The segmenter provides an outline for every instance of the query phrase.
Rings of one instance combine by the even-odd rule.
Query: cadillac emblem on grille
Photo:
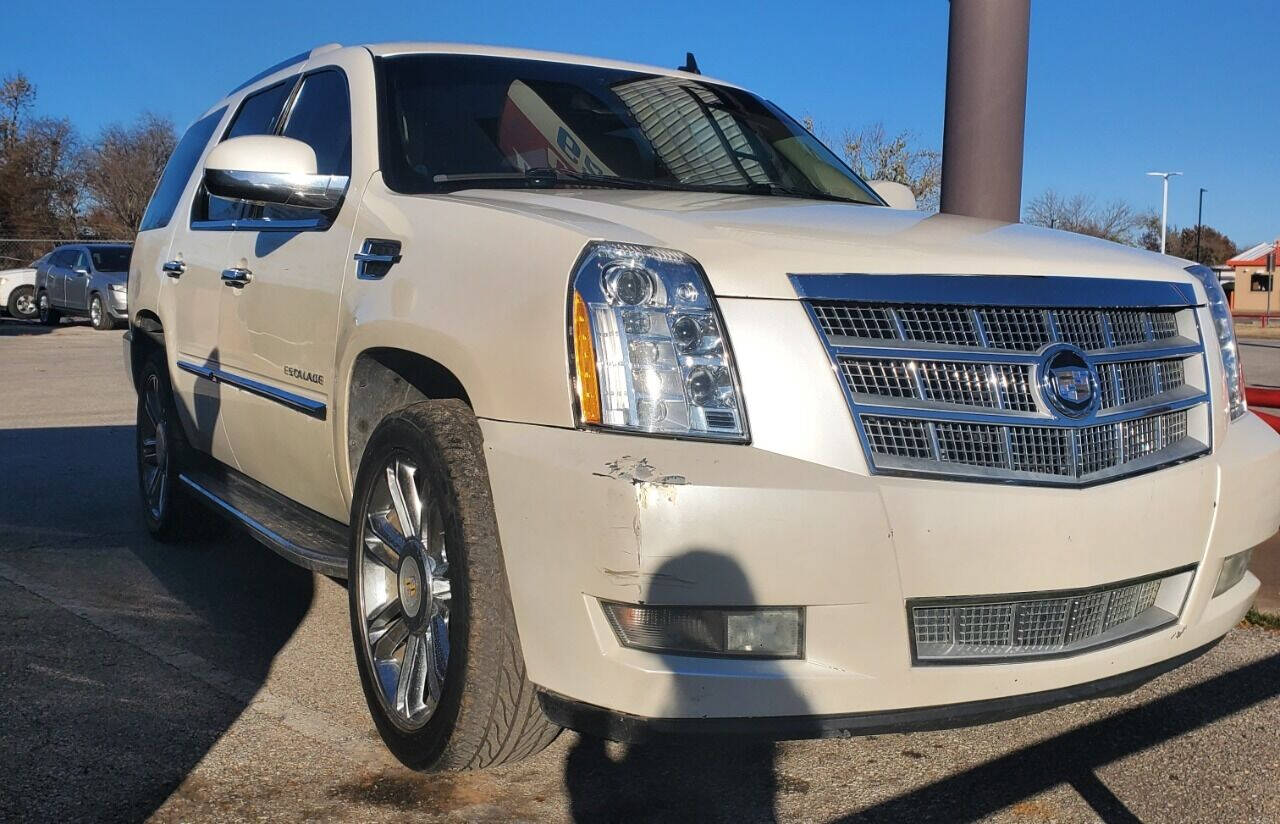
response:
[[[1091,411],[1098,396],[1098,382],[1095,371],[1082,350],[1069,345],[1060,345],[1047,350],[1041,364],[1041,378],[1046,397],[1051,406],[1066,416],[1073,418],[1080,417]]]

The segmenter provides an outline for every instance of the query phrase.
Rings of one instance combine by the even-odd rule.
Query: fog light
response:
[[[651,651],[699,655],[717,655],[764,658],[800,658],[802,648],[802,611],[798,608],[702,608],[659,606],[641,606],[601,601],[605,614],[618,640],[623,646]]]
[[[1225,558],[1212,596],[1216,597],[1230,589],[1242,580],[1248,568],[1253,548],[1230,556]]]

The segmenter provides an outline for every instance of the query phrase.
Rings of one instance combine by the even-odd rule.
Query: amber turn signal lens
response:
[[[580,294],[575,291],[573,297],[573,335],[576,372],[576,381],[582,418],[584,423],[601,424],[602,417],[593,340],[586,306]]]

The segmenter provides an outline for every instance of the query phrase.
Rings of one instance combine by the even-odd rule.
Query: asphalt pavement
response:
[[[134,398],[124,379],[119,336],[68,323],[51,330],[0,320],[0,821],[144,820],[168,821],[564,821],[1031,821],[1280,821],[1280,633],[1240,627],[1204,657],[1129,694],[968,730],[808,742],[673,741],[626,748],[564,733],[546,752],[526,762],[485,773],[440,776],[413,774],[388,756],[373,730],[356,679],[342,584],[292,566],[246,538],[211,527],[209,539],[176,548],[150,542],[139,516],[133,455]],[[1274,368],[1280,385],[1280,349],[1243,349],[1250,377]]]

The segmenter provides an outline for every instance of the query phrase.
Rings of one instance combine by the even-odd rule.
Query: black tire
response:
[[[61,314],[57,309],[52,306],[47,292],[41,291],[37,297],[37,309],[39,321],[42,325],[49,326],[55,326],[59,324],[61,319]]]
[[[11,291],[8,298],[6,309],[10,316],[18,319],[29,320],[38,317],[38,309],[34,296],[34,286],[28,285],[20,285]]]
[[[95,330],[102,331],[112,330],[115,326],[115,322],[110,315],[105,302],[99,294],[95,293],[91,297],[89,309],[89,313],[92,325]]]
[[[195,510],[197,505],[179,482],[178,477],[182,463],[189,450],[177,413],[167,367],[163,351],[157,349],[148,356],[139,375],[136,438],[136,453],[139,487],[144,520],[152,538],[165,543],[177,542],[193,536],[193,530],[199,523]],[[153,463],[149,461],[148,454],[158,454],[163,458]],[[159,495],[152,495],[152,483],[159,483]]]
[[[376,428],[362,457],[353,499],[348,588],[352,631],[361,684],[376,727],[390,751],[409,767],[420,770],[454,770],[482,768],[527,758],[549,745],[560,731],[543,714],[533,686],[527,679],[505,571],[478,424],[469,406],[458,400],[423,401],[387,416]],[[360,563],[374,563],[363,545],[376,483],[386,484],[386,469],[402,459],[411,461],[423,479],[419,482],[434,515],[438,511],[439,535],[447,549],[447,571],[450,588],[445,651],[447,658],[440,695],[432,713],[419,729],[406,729],[385,709],[382,688],[374,677],[373,655],[366,642]]]

